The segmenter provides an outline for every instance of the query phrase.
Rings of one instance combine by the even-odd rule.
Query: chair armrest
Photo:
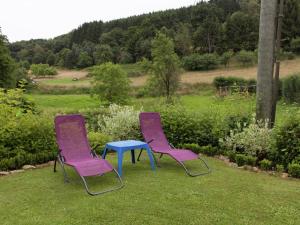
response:
[[[92,146],[91,153],[93,156],[94,157],[98,157],[96,153],[96,149],[101,145],[99,144],[94,145],[96,146]]]

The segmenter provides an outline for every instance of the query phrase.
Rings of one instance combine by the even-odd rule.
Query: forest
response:
[[[201,1],[192,6],[156,12],[119,19],[107,22],[97,21],[85,23],[68,33],[48,40],[39,39],[9,43],[9,47],[12,57],[21,65],[28,68],[32,64],[46,64],[68,68],[84,68],[108,62],[124,64],[137,62],[145,58],[151,60],[151,42],[158,31],[164,33],[174,41],[176,54],[181,58],[197,54],[222,54],[229,51],[234,53],[243,50],[256,52],[258,41],[260,0],[211,0],[207,1]],[[282,41],[283,51],[289,53],[298,53],[300,49],[300,0],[285,0]]]

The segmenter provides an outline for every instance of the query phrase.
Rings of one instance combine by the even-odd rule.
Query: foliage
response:
[[[55,68],[50,66],[48,65],[50,64],[32,64],[30,67],[31,73],[36,76],[39,77],[48,76],[52,76],[57,74],[57,72]]]
[[[111,137],[105,134],[98,132],[89,132],[88,134],[88,138],[90,146],[95,150],[97,154],[101,155],[105,146],[105,144],[111,141],[112,141]]]
[[[226,67],[228,66],[230,61],[233,56],[234,52],[233,54],[233,51],[229,51],[225,52],[221,55],[219,61],[220,59],[220,64],[224,65]]]
[[[243,127],[241,132],[234,132],[233,129],[230,133],[230,135],[220,140],[220,144],[226,149],[230,151],[235,151],[243,153],[248,155],[257,157],[259,159],[264,159],[267,155],[270,150],[272,141],[272,130],[268,128],[268,124],[261,122],[255,123],[254,119],[253,121],[248,127],[244,124],[239,125]]]
[[[271,161],[267,159],[263,159],[263,160],[259,162],[260,167],[264,170],[268,170],[272,169],[272,162]]]
[[[25,114],[19,113],[17,108],[14,108],[7,105],[1,105],[0,118],[1,127],[0,128],[0,170],[17,169],[21,167],[25,164],[37,164],[53,160],[56,154],[56,145],[54,137],[52,120],[47,116],[35,115],[29,112]]]
[[[282,87],[282,95],[285,101],[291,103],[295,102],[300,103],[300,75],[298,74],[294,74],[296,75],[292,75],[284,79],[283,78]]]
[[[209,145],[216,146],[218,145],[218,137],[214,129],[214,118],[212,114],[197,114],[186,110],[180,107],[176,106],[169,106],[168,108],[164,108],[160,109],[160,112],[162,120],[164,131],[170,143],[175,145],[182,144],[197,144],[200,146],[205,146]]]
[[[297,53],[299,54],[300,52],[300,37],[296,37],[298,38],[292,39],[291,44],[291,48],[292,52]]]
[[[196,54],[192,54],[188,56],[187,56],[182,59],[183,67],[187,70],[193,70],[191,71],[198,70],[206,70],[213,69],[217,67],[219,63],[219,59],[217,55],[215,54],[202,54],[204,55]]]
[[[129,89],[130,91],[129,82],[130,82],[126,74],[119,65],[117,65],[110,63],[106,63],[99,66],[94,66],[91,73],[93,77],[93,92],[100,97],[101,101],[107,104],[113,103],[120,104],[126,104],[129,99]]]
[[[119,140],[138,139],[140,135],[139,126],[139,114],[143,109],[136,110],[131,106],[122,106],[111,104],[108,109],[107,115],[99,115],[97,121],[99,127],[101,132],[110,136],[115,140]]]
[[[256,59],[256,57],[254,53],[250,51],[241,50],[241,51],[237,53],[235,57],[238,63],[239,63],[243,66],[245,67],[246,66],[250,66],[254,64]]]
[[[7,47],[7,41],[6,37],[1,34],[1,28],[0,30],[0,88],[9,88],[16,87],[17,80],[16,79],[14,76],[14,72],[16,68],[16,66],[15,62],[10,55],[9,49]]]
[[[237,164],[239,166],[247,165],[254,166],[255,166],[257,158],[252,156],[241,154],[235,154],[234,157],[235,157],[234,160]]]
[[[0,88],[0,106],[6,105],[10,107],[18,109],[21,113],[32,112],[32,113],[36,113],[37,111],[34,102],[33,102],[24,96],[24,91],[21,89],[11,89],[7,90],[3,89]]]
[[[155,90],[165,96],[168,101],[178,88],[180,80],[180,64],[179,59],[177,55],[174,50],[174,45],[173,41],[164,34],[159,32],[156,36],[152,43],[151,54],[153,61],[149,67],[149,71],[153,76],[152,80],[155,87]]]
[[[206,146],[204,146],[200,147],[200,148],[199,152],[204,154],[208,156],[213,156],[218,154],[219,152],[217,147],[216,146],[208,145]]]
[[[277,165],[276,166],[276,171],[280,173],[284,172],[285,170],[284,166],[279,164]]]
[[[102,64],[107,62],[111,62],[113,58],[113,53],[111,47],[108,45],[99,45],[98,47],[97,45],[94,54],[95,65],[96,64]]]
[[[282,125],[276,127],[274,136],[274,140],[271,157],[272,161],[276,163],[276,164],[280,164],[284,165],[285,168],[287,168],[289,163],[293,162],[297,157],[300,157],[300,120],[298,116],[293,116],[289,118],[288,118],[284,121]]]
[[[298,163],[292,163],[288,165],[288,172],[291,176],[296,178],[300,178],[300,164]]]

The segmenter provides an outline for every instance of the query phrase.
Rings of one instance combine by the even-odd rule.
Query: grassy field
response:
[[[230,67],[226,68],[221,67],[217,69],[209,71],[184,72],[181,78],[182,82],[187,84],[204,83],[212,83],[215,77],[219,76],[223,76],[227,77],[230,76],[239,77],[247,79],[256,79],[257,73],[257,66],[242,68],[235,65],[231,65]],[[87,77],[88,71],[86,70],[58,70],[58,75],[53,79],[42,79],[38,80],[43,84],[48,85],[56,85],[69,87],[70,86],[85,87],[90,86],[90,79],[81,79]],[[140,66],[136,64],[125,64],[121,67],[130,75],[131,85],[134,87],[139,87],[145,85],[148,76],[142,74]],[[293,60],[286,60],[281,63],[281,69],[280,74],[281,78],[285,77],[292,74],[300,73],[300,58],[297,58]],[[78,81],[72,81],[73,78],[77,78],[81,80]]]
[[[35,94],[37,95],[28,95],[29,98],[35,102],[38,108],[44,111],[52,112],[65,111],[77,111],[81,109],[90,108],[94,108],[99,107],[100,103],[99,99],[93,98],[89,95],[39,95]]]
[[[255,113],[255,97],[229,96],[224,98],[216,97],[213,93],[209,92],[208,93],[199,95],[184,95],[177,99],[177,104],[195,112],[218,112],[221,114],[225,114],[234,111],[238,111]],[[30,98],[36,102],[37,106],[42,110],[50,112],[72,112],[88,108],[96,108],[100,106],[100,102],[99,99],[90,97],[90,95],[29,95]],[[286,104],[280,101],[277,108],[277,120],[280,124],[286,117],[300,112],[299,106],[297,105]],[[155,98],[142,98],[140,99],[133,99],[132,104],[138,108],[142,107],[146,111],[151,111],[162,104],[163,104],[163,99]]]
[[[64,225],[74,224],[137,225],[194,224],[209,225],[213,224],[258,225],[270,224],[275,225],[292,225],[300,224],[300,180],[285,180],[265,174],[259,174],[229,167],[221,161],[211,158],[205,158],[214,171],[210,174],[200,177],[192,178],[186,175],[181,167],[168,157],[162,159],[162,167],[153,172],[145,156],[141,161],[134,165],[129,162],[128,157],[123,166],[125,187],[121,190],[100,196],[92,197],[85,193],[83,186],[79,183],[79,179],[71,169],[68,170],[73,180],[70,184],[64,184],[61,169],[54,174],[51,167],[35,170],[0,178],[0,192],[5,194],[0,194],[0,219],[2,225],[16,224],[21,225],[25,224],[46,225],[57,224]],[[115,177],[111,174],[90,180],[93,189],[97,190],[112,185]],[[201,169],[197,161],[188,164],[193,169]],[[117,160],[114,155],[109,155],[108,160],[115,164]]]

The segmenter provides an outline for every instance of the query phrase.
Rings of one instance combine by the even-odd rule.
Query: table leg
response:
[[[133,148],[131,151],[131,155],[132,163],[135,164],[135,153]]]
[[[123,151],[118,151],[118,172],[121,177],[122,175],[122,169],[123,155]]]
[[[155,170],[155,165],[153,156],[150,148],[148,146],[146,147],[145,148],[147,152],[148,156],[149,157],[152,170]]]
[[[105,159],[108,149],[105,147],[104,152],[103,150],[102,158]]]

